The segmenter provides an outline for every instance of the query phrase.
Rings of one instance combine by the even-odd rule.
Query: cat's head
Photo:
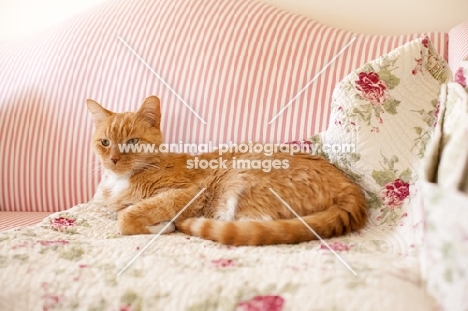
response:
[[[160,111],[160,100],[155,96],[149,96],[143,103],[138,111],[132,112],[115,113],[104,108],[94,100],[88,99],[86,102],[88,109],[91,112],[95,127],[95,131],[92,140],[92,145],[96,154],[99,156],[104,167],[109,170],[118,175],[130,174],[145,167],[150,159],[156,155],[151,150],[142,148],[144,146],[158,146],[163,142],[162,133],[160,129],[161,112]]]

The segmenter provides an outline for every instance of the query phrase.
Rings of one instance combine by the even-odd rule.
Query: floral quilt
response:
[[[15,229],[0,233],[0,310],[135,310],[329,310],[430,310],[434,303],[425,291],[420,272],[419,262],[405,243],[403,237],[380,230],[378,226],[370,226],[358,233],[326,241],[327,245],[347,264],[349,268],[320,241],[313,241],[300,244],[258,247],[230,247],[178,233],[159,236],[127,269],[117,276],[120,270],[155,237],[154,235],[122,236],[117,231],[115,216],[99,204],[91,202],[50,216],[37,225]]]

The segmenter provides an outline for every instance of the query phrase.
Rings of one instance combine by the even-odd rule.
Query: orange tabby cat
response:
[[[118,214],[118,224],[122,234],[143,234],[158,233],[164,223],[174,218],[197,194],[201,193],[179,216],[175,222],[176,228],[185,233],[231,245],[259,245],[295,243],[317,239],[313,234],[270,189],[274,190],[321,238],[329,238],[360,229],[365,225],[367,214],[365,200],[361,189],[324,158],[304,153],[293,154],[285,153],[274,153],[271,157],[258,153],[231,152],[220,155],[216,152],[199,155],[197,159],[218,160],[221,156],[227,167],[201,169],[188,165],[195,157],[186,153],[120,152],[119,144],[151,144],[160,145],[163,141],[160,125],[161,118],[159,98],[152,96],[147,98],[137,112],[113,113],[92,100],[87,100],[87,106],[92,115],[95,127],[92,144],[96,153],[100,157],[107,176],[102,183],[102,194],[105,204]],[[284,164],[267,172],[260,169],[233,168],[234,162],[240,160],[278,160]],[[175,229],[168,226],[167,232]]]

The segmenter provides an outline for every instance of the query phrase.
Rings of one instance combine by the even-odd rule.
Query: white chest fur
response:
[[[116,175],[112,173],[109,172],[103,179],[103,189],[108,191],[109,195],[113,197],[119,194],[124,190],[128,188],[130,184],[129,181],[129,175]]]

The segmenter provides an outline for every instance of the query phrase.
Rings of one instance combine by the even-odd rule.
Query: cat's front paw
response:
[[[151,233],[143,223],[142,223],[140,218],[134,215],[130,212],[131,206],[127,207],[129,208],[121,209],[118,213],[118,225],[121,234],[126,235],[147,234]]]
[[[175,231],[175,227],[174,223],[170,223],[169,221],[165,221],[151,226],[147,226],[147,228],[151,233],[156,234],[165,234],[170,233]]]

